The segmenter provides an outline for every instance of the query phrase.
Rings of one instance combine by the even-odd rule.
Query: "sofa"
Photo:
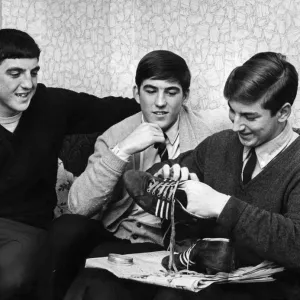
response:
[[[71,186],[73,182],[85,169],[88,161],[88,157],[93,153],[94,149],[94,145],[97,138],[101,133],[98,132],[90,134],[83,134],[69,135],[65,137],[63,143],[62,148],[59,155],[57,181],[56,186],[56,190],[58,201],[57,205],[54,211],[54,217],[56,218],[63,214],[71,213],[68,209],[67,202],[68,194]]]
[[[93,153],[94,149],[94,145],[97,138],[101,133],[97,132],[99,133],[85,134],[69,135],[65,137],[62,148],[60,152],[58,164],[58,172],[56,188],[57,195],[58,201],[57,205],[54,211],[54,216],[57,217],[63,214],[70,213],[67,206],[67,201],[68,193],[73,182],[85,169],[88,161],[88,157]],[[294,128],[294,131],[300,134],[300,128]]]

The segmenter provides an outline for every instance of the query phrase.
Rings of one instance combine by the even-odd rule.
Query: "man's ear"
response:
[[[190,92],[189,88],[184,94],[183,100],[183,104],[184,104],[188,101],[190,93]]]
[[[133,88],[133,96],[138,104],[140,104],[140,100],[138,87],[135,85]]]
[[[285,103],[280,109],[277,113],[278,115],[278,121],[282,123],[287,121],[287,120],[291,114],[291,104],[289,103]]]

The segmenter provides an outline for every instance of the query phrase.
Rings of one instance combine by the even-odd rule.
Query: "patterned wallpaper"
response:
[[[214,109],[227,106],[222,94],[224,83],[230,71],[254,54],[261,51],[275,51],[285,53],[300,73],[300,0],[137,0],[2,0],[2,27],[18,28],[29,32],[37,41],[42,49],[41,63],[42,69],[40,80],[49,86],[59,86],[100,95],[118,95],[131,96],[131,92],[137,63],[142,56],[153,49],[169,49],[183,56],[187,61],[192,73],[191,101],[195,109]],[[300,94],[294,106],[294,124],[300,127]]]

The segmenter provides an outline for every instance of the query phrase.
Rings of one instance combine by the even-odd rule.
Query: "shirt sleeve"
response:
[[[117,156],[121,159],[126,162],[128,162],[131,155],[129,155],[120,149],[118,145],[116,145],[111,151]]]

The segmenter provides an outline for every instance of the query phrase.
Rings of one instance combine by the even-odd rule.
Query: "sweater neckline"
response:
[[[244,187],[250,186],[262,177],[267,172],[276,165],[288,155],[291,153],[289,152],[293,152],[295,147],[297,147],[298,144],[300,144],[300,136],[299,136],[282,152],[265,166],[259,174],[252,179],[245,185],[243,184],[241,176],[239,176],[239,181],[241,186],[242,185]],[[240,173],[243,164],[242,163],[242,156],[243,152],[241,152],[240,161]]]

